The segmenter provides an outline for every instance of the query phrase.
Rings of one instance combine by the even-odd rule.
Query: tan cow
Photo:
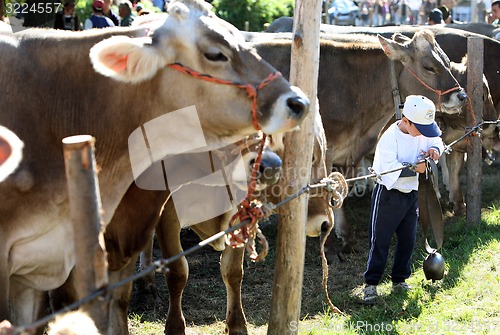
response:
[[[78,134],[91,134],[97,138],[96,159],[100,169],[99,178],[104,222],[109,222],[117,206],[134,179],[129,155],[128,140],[131,134],[145,128],[148,122],[188,107],[195,111],[206,140],[209,144],[230,143],[255,132],[255,125],[268,133],[288,130],[297,126],[307,112],[309,102],[300,90],[291,86],[285,79],[272,74],[277,71],[247,47],[239,31],[213,14],[210,5],[200,0],[171,2],[168,17],[161,28],[150,37],[132,38],[128,36],[145,36],[146,29],[120,28],[73,33],[60,31],[32,30],[15,34],[0,34],[0,75],[3,81],[0,97],[0,105],[10,107],[0,113],[0,123],[14,131],[25,143],[24,155],[19,168],[0,187],[0,319],[9,319],[16,325],[27,323],[37,318],[44,292],[64,284],[74,264],[73,243],[61,145],[63,137]],[[180,64],[200,72],[240,86],[208,82],[179,71]],[[252,114],[248,92],[264,82],[256,99],[256,110]],[[158,136],[174,131],[181,135],[182,126],[165,124],[164,128],[158,130]]]

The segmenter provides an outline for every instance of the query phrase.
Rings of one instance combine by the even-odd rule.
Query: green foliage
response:
[[[212,4],[217,15],[227,21],[231,23],[241,30],[245,29],[245,22],[248,22],[250,32],[251,31],[262,31],[265,23],[270,23],[279,17],[284,16],[293,16],[294,4],[294,0],[214,0]]]

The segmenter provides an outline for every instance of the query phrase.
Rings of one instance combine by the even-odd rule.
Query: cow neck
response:
[[[251,109],[252,117],[252,121],[254,128],[258,131],[262,130],[258,123],[257,112],[257,97],[258,91],[265,87],[272,81],[282,76],[280,72],[274,72],[270,74],[259,84],[254,86],[248,83],[240,83],[228,80],[221,79],[210,76],[212,75],[202,73],[192,69],[179,63],[173,63],[166,65],[170,68],[174,69],[183,73],[191,76],[195,78],[214,83],[234,86],[246,90],[247,97],[252,100]]]

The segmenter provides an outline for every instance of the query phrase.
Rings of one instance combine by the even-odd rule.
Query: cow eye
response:
[[[212,53],[206,52],[208,53],[204,53],[205,58],[209,60],[209,61],[218,62],[223,62],[228,61],[228,59],[223,53],[219,52]]]
[[[424,66],[424,68],[425,70],[430,72],[435,73],[435,71],[432,67],[426,66]]]

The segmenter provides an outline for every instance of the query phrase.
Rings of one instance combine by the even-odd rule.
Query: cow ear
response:
[[[166,55],[158,50],[155,46],[151,45],[151,38],[131,38],[124,36],[115,36],[97,43],[90,51],[90,58],[94,68],[98,73],[116,80],[131,83],[136,83],[150,79],[167,63]]]
[[[383,49],[385,54],[391,59],[395,61],[399,61],[404,62],[406,53],[404,52],[403,51],[403,45],[393,40],[385,38],[381,35],[377,35],[380,43]]]
[[[0,126],[0,182],[4,180],[8,176],[17,168],[22,159],[22,152],[24,145],[22,141],[11,131],[4,127]]]
[[[189,9],[185,4],[178,2],[172,2],[168,7],[168,14],[172,17],[180,21],[183,21],[188,18],[190,10]]]

